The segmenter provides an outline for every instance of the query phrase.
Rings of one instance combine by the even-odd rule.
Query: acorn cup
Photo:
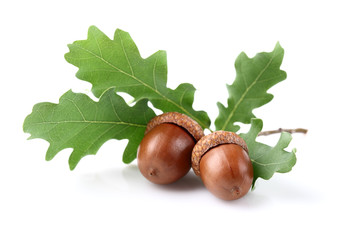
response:
[[[137,157],[138,167],[143,176],[153,183],[160,184],[169,184],[174,182],[186,175],[191,168],[191,154],[196,142],[204,136],[203,130],[199,124],[189,117],[183,114],[175,112],[170,112],[157,116],[150,121],[147,126],[144,137],[141,142],[138,148]]]
[[[201,138],[194,147],[192,154],[192,167],[196,175],[200,176],[204,184],[209,191],[217,197],[226,200],[234,200],[243,197],[250,190],[253,180],[253,167],[248,154],[248,149],[244,140],[236,134],[232,132],[222,131],[217,131]]]

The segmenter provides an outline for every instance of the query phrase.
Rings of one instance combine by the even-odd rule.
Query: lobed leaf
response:
[[[165,112],[174,111],[183,113],[195,120],[204,128],[209,128],[210,124],[210,120],[206,112],[202,111],[195,111],[192,106],[194,98],[195,89],[192,85],[187,83],[179,85],[175,90],[167,88],[167,60],[165,51],[159,51],[145,59],[142,58],[134,42],[128,33],[118,29],[115,32],[114,39],[112,40],[94,26],[89,28],[87,40],[76,41],[72,44],[68,45],[70,51],[65,54],[65,59],[70,63],[78,67],[79,69],[76,75],[79,79],[87,81],[92,84],[92,90],[95,96],[100,96],[107,88],[115,87],[117,92],[126,92],[135,98],[135,101],[146,98],[157,108]]]
[[[262,143],[256,142],[256,138],[262,129],[263,123],[261,119],[251,119],[251,127],[249,131],[245,134],[241,133],[240,135],[246,142],[248,147],[249,153],[250,158],[253,164],[254,174],[253,187],[257,178],[262,178],[267,180],[271,178],[275,172],[284,173],[289,172],[296,163],[296,159],[295,150],[289,152],[284,150],[289,144],[292,139],[291,134],[286,132],[282,132],[277,144],[273,147],[267,145]]]
[[[227,108],[221,103],[217,103],[219,110],[219,114],[215,122],[216,129],[236,132],[241,128],[234,122],[239,122],[247,124],[255,117],[252,111],[254,109],[264,105],[273,99],[273,95],[266,92],[269,88],[282,81],[286,78],[286,73],[280,69],[284,54],[283,49],[278,42],[273,51],[269,53],[259,53],[253,58],[249,58],[245,53],[241,53],[236,60],[235,64],[236,72],[236,78],[232,85],[227,85],[229,95]]]
[[[59,104],[49,103],[48,102],[36,104],[33,109],[32,113],[26,117],[23,127],[24,132],[32,134],[30,139],[37,138],[46,139],[50,144],[46,154],[46,160],[50,160],[60,151],[67,148],[73,148],[69,161],[70,170],[73,170],[81,159],[83,157],[90,154],[95,154],[102,145],[110,139],[128,139],[129,141],[123,155],[123,160],[126,164],[132,161],[136,158],[137,149],[143,137],[148,121],[155,116],[154,112],[147,106],[147,100],[143,100],[136,103],[134,107],[129,107],[121,97],[111,88],[104,92],[97,103],[87,96],[87,95],[70,91],[66,92],[59,100]]]

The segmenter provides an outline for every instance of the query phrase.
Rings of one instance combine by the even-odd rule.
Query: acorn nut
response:
[[[192,167],[196,175],[200,176],[204,184],[209,191],[217,197],[226,200],[234,200],[240,198],[246,194],[251,187],[253,179],[253,167],[248,154],[248,149],[244,140],[236,134],[232,132],[222,131],[217,131],[201,138],[194,147],[192,155]]]
[[[197,141],[204,136],[203,130],[199,124],[189,117],[183,114],[175,112],[170,112],[157,116],[150,121],[147,126],[144,137],[141,142],[138,148],[137,157],[138,167],[143,176],[153,183],[160,184],[166,184],[173,183],[187,174],[191,167],[191,153]]]

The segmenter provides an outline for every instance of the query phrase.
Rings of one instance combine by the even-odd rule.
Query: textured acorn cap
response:
[[[192,135],[196,142],[200,140],[204,135],[204,132],[201,126],[195,121],[189,117],[183,114],[176,112],[167,112],[155,117],[152,119],[150,121],[147,125],[145,133],[146,134],[152,129],[157,126],[163,123],[171,123],[179,126],[183,128],[188,131],[188,133]]]
[[[210,149],[219,145],[224,144],[230,144],[230,143],[239,145],[241,147],[248,153],[248,149],[245,141],[239,136],[235,133],[226,131],[217,131],[212,133],[201,138],[196,144],[193,150],[192,155],[192,167],[196,175],[200,176],[200,161],[203,155]]]

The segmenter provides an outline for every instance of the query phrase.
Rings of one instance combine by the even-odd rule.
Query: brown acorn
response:
[[[253,179],[253,167],[248,154],[248,149],[244,140],[236,134],[232,132],[222,131],[217,131],[201,138],[194,147],[192,155],[192,167],[196,175],[200,176],[204,184],[209,191],[219,198],[226,200],[234,200],[240,198],[246,194],[251,187]]]
[[[191,153],[197,141],[204,136],[203,130],[199,124],[189,117],[183,114],[175,112],[169,112],[161,115],[157,116],[150,121],[147,126],[144,137],[139,146],[137,154],[137,160],[140,171],[149,181],[159,184],[166,184],[173,183],[187,174],[191,167]]]

